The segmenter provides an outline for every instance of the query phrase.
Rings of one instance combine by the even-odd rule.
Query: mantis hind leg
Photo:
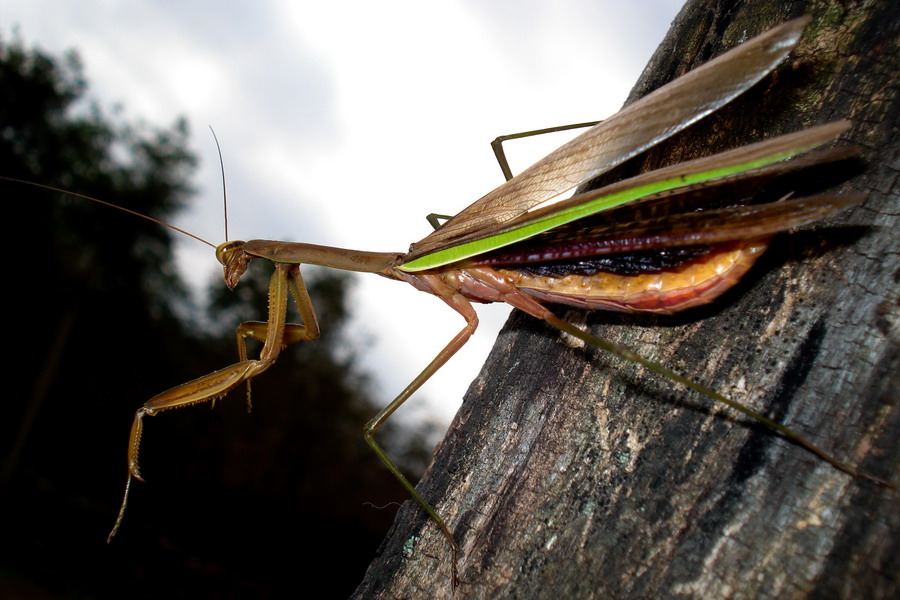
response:
[[[861,478],[891,489],[896,489],[890,482],[874,476],[866,474],[839,460],[792,429],[775,421],[735,400],[729,398],[674,371],[643,357],[626,346],[597,337],[558,317],[534,298],[508,285],[503,285],[502,279],[488,269],[482,268],[468,271],[475,277],[480,279],[503,294],[503,300],[512,306],[536,318],[544,321],[558,330],[573,336],[592,346],[624,360],[638,364],[664,378],[687,387],[710,399],[741,413],[766,426],[791,442],[805,449],[831,465],[835,468],[856,478]]]
[[[513,176],[503,149],[501,144],[505,141],[552,133],[574,129],[591,127],[601,122],[599,121],[595,121],[547,128],[499,136],[490,143],[497,160],[506,180],[510,180]]]
[[[552,127],[499,136],[491,142],[491,146],[506,181],[514,178],[502,145],[505,141],[558,132],[574,129],[591,127],[601,122],[601,121],[588,122]],[[449,220],[453,216],[436,213],[430,213],[426,218],[433,229],[438,229],[443,222]]]

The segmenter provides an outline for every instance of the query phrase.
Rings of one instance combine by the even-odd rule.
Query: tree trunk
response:
[[[414,501],[406,502],[355,598],[900,598],[900,503],[896,492],[847,475],[762,426],[641,369],[574,343],[543,323],[514,312],[418,488],[447,521],[461,547],[459,588],[451,590],[451,552],[447,542]],[[898,15],[892,2],[863,2],[852,6],[774,2],[731,3],[708,0],[688,3],[632,93],[632,100],[779,23],[809,11],[814,18],[793,54],[774,74],[732,104],[646,157],[638,169],[684,159],[846,117],[856,123],[844,139],[863,147],[860,161],[804,175],[834,191],[868,193],[866,202],[803,231],[780,236],[745,280],[713,305],[670,318],[634,317],[556,308],[557,315],[699,381],[776,419],[865,473],[899,483],[898,355],[897,132]]]

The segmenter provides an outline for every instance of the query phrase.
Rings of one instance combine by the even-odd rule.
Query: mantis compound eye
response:
[[[223,266],[227,266],[236,252],[240,253],[243,252],[243,246],[245,242],[241,241],[229,241],[221,244],[217,247],[215,252],[216,258]]]

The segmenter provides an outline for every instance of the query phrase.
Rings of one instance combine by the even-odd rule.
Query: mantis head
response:
[[[234,289],[240,278],[248,268],[249,263],[254,257],[244,250],[245,241],[230,241],[220,244],[216,249],[216,259],[223,265],[225,282],[229,289]]]

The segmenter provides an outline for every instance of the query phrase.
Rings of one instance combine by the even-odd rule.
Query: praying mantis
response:
[[[298,264],[314,264],[376,274],[403,281],[437,296],[465,317],[466,326],[419,376],[367,425],[367,441],[442,530],[454,550],[457,543],[447,524],[401,475],[373,439],[378,427],[473,334],[477,323],[470,301],[503,301],[576,337],[657,370],[661,369],[621,348],[611,346],[554,316],[542,302],[574,304],[634,311],[672,312],[710,301],[735,282],[763,250],[761,240],[742,249],[728,248],[720,265],[732,265],[731,276],[709,278],[707,288],[679,287],[670,295],[639,292],[632,296],[600,293],[597,300],[576,297],[570,291],[546,284],[558,278],[560,264],[538,271],[515,267],[525,245],[620,203],[648,202],[644,208],[670,204],[676,194],[688,200],[696,188],[711,188],[726,181],[754,181],[790,168],[846,157],[843,151],[821,153],[787,163],[779,162],[831,141],[849,126],[840,122],[792,134],[688,165],[683,164],[545,208],[532,208],[544,198],[545,187],[573,186],[642,151],[715,110],[750,87],[783,60],[799,36],[806,21],[798,20],[773,30],[707,65],[704,75],[716,80],[733,75],[735,79],[719,87],[704,85],[698,70],[660,90],[652,99],[632,106],[535,165],[450,220],[406,253],[374,253],[272,241],[227,242],[216,249],[229,286],[233,288],[251,260],[261,257],[277,264],[270,291],[270,315],[265,323],[244,323],[239,333],[265,343],[259,359],[250,361],[242,344],[239,363],[154,397],[137,412],[129,444],[127,489],[113,535],[121,522],[132,478],[139,478],[138,453],[144,418],[177,407],[215,399],[266,371],[277,358],[282,345],[314,339],[318,334],[312,305],[302,281]],[[862,201],[858,196],[832,196],[803,200],[790,199],[763,209],[736,209],[712,215],[710,224],[735,223],[737,239],[767,237],[778,231],[799,226]],[[291,296],[299,306],[303,325],[286,324],[284,310]],[[689,242],[687,247],[708,243],[735,244],[716,230]],[[615,233],[601,227],[586,235],[615,241]],[[839,468],[856,472],[810,445],[804,445]],[[649,242],[627,247],[635,253],[657,248]],[[699,254],[675,259],[697,264],[710,256]],[[544,253],[543,262],[559,262],[560,254]],[[699,105],[695,87],[712,96]],[[648,237],[659,233],[648,223],[643,228]],[[662,245],[669,247],[687,243],[667,239]],[[670,105],[686,111],[686,115],[669,113]],[[746,65],[757,51],[762,55],[755,64]],[[803,444],[797,437],[781,427],[780,432]],[[721,399],[713,391],[704,389],[700,392]],[[680,192],[687,178],[692,188]],[[642,228],[622,228],[629,234]],[[534,255],[534,245],[523,252]],[[537,251],[549,246],[538,242]],[[685,237],[692,227],[684,224]]]

